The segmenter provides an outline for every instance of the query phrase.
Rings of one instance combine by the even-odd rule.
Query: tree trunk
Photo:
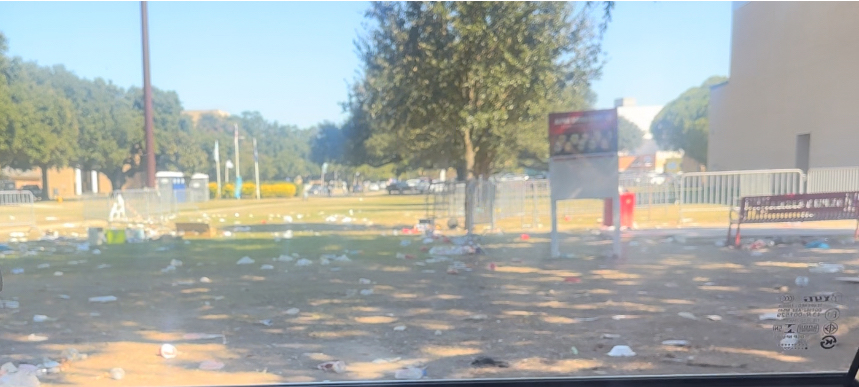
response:
[[[48,167],[46,166],[40,166],[41,171],[42,183],[42,199],[44,200],[48,200],[50,199],[48,182]]]
[[[476,192],[475,187],[474,174],[475,150],[472,141],[469,129],[465,129],[463,132],[463,138],[465,147],[465,151],[464,155],[466,179],[465,196],[465,227],[468,235],[472,235],[474,227],[474,196]]]
[[[120,190],[126,179],[121,167],[115,169],[111,174],[110,172],[109,178],[111,185],[112,190]]]

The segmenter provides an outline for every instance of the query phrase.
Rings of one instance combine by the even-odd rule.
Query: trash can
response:
[[[629,228],[633,228],[634,220],[635,194],[627,192],[627,193],[620,193],[620,223],[621,227]],[[603,225],[608,227],[613,225],[613,198],[604,198]]]
[[[104,238],[104,232],[103,228],[99,227],[91,227],[87,229],[88,241],[89,246],[96,246],[101,245]]]

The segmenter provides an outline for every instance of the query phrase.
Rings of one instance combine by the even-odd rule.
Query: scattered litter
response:
[[[330,260],[326,257],[321,257],[320,260],[320,265],[326,266],[324,265],[330,265]]]
[[[373,360],[372,363],[377,364],[391,363],[395,363],[401,360],[400,356],[395,358],[378,358]]]
[[[623,345],[615,345],[607,354],[608,356],[615,357],[631,357],[637,355],[629,346]]]
[[[300,310],[297,308],[291,308],[289,309],[288,309],[284,312],[288,315],[296,315],[300,313]]]
[[[199,364],[198,368],[201,370],[213,371],[222,369],[225,365],[221,362],[213,360],[205,360]]]
[[[812,241],[805,244],[805,248],[814,249],[829,249],[830,247],[828,243],[827,244],[825,240],[814,240],[816,241]]]
[[[42,269],[49,268],[50,266],[50,264],[46,263],[41,264],[37,265],[37,269]]]
[[[288,255],[284,255],[286,254],[282,255],[281,255],[277,258],[275,258],[275,261],[282,262],[290,262],[294,260],[294,258]]]
[[[194,284],[195,282],[192,280],[181,280],[173,283],[172,286],[189,286]]]
[[[487,315],[483,314],[474,314],[464,318],[464,320],[469,321],[482,321],[487,319],[488,317]]]
[[[804,287],[808,285],[809,281],[809,278],[804,276],[797,276],[795,280],[795,284],[800,287]]]
[[[161,270],[162,273],[172,273],[176,271],[176,267],[172,265],[168,265],[168,266],[162,269]]]
[[[319,364],[317,367],[319,369],[327,372],[342,373],[346,371],[346,366],[345,362],[338,360],[334,361],[330,361]]]
[[[63,274],[63,272],[61,271],[57,271],[52,275],[57,276],[62,276]]]
[[[274,266],[267,264],[260,266],[261,271],[262,270],[273,270],[274,268]]]
[[[689,312],[680,312],[679,311],[678,316],[689,319],[693,320],[697,320],[698,318],[693,314]]]
[[[293,237],[293,232],[292,230],[288,230],[283,233],[283,238],[286,239],[292,239]]]
[[[505,361],[496,360],[490,357],[479,357],[470,363],[472,367],[492,367],[507,368],[509,367],[509,363]]]
[[[101,253],[102,252],[98,249],[94,249],[93,251],[92,249],[92,254],[96,255],[100,255]]]
[[[13,274],[17,275],[18,274],[22,274],[24,273],[24,269],[22,268],[14,268],[10,270],[10,273]]]
[[[427,237],[422,240],[423,245],[424,244],[430,244],[434,242],[434,239],[430,237]]]
[[[159,354],[159,355],[166,359],[172,359],[176,357],[178,353],[177,349],[172,345],[170,344],[164,344],[160,347]]]
[[[210,278],[206,277],[201,277],[199,280],[200,283],[210,283],[213,281]]]
[[[33,321],[38,323],[41,322],[45,322],[51,320],[45,315],[34,315],[33,320]]]
[[[89,302],[102,303],[112,302],[117,301],[117,297],[113,296],[98,296],[96,297],[90,297],[88,300]]]
[[[406,326],[405,325],[401,325],[393,328],[394,331],[402,331],[406,330]]]
[[[115,367],[117,368],[114,368],[110,369],[109,373],[111,378],[115,380],[120,380],[124,378],[125,376],[125,371],[121,368]]]
[[[586,318],[576,318],[572,319],[575,320],[577,322],[590,322],[599,320],[599,317],[590,317]]]
[[[602,334],[601,337],[603,339],[617,339],[621,337],[619,334]]]
[[[360,294],[365,296],[374,294],[373,293],[373,289],[362,289],[361,291],[360,289]]]
[[[440,330],[436,330],[434,333],[434,335],[438,336],[442,335],[442,331]]]
[[[252,264],[256,262],[248,256],[245,256],[238,260],[236,264],[239,265]]]
[[[371,284],[372,282],[371,280],[364,278],[360,278],[359,280],[359,284]]]
[[[298,267],[304,266],[308,266],[312,265],[312,261],[303,258],[296,261],[296,266],[300,266]]]
[[[683,346],[681,347],[689,346],[689,341],[685,340],[664,340],[666,341],[662,341],[662,345],[673,346]]]
[[[351,260],[346,254],[335,257],[333,260],[337,262],[351,262]]]
[[[48,340],[48,337],[34,334],[30,334],[27,338],[28,341],[35,342],[40,342]]]
[[[80,353],[77,349],[73,348],[67,348],[63,350],[61,355],[63,359],[70,361],[74,361],[83,360],[89,357],[85,354]]]
[[[813,273],[838,273],[844,271],[844,265],[839,264],[823,263],[819,263],[809,267],[809,271]]]
[[[403,253],[396,253],[396,258],[399,259],[406,259],[406,255]]]
[[[96,269],[102,269],[109,268],[112,266],[109,264],[101,264],[97,266]]]
[[[782,317],[778,316],[778,313],[774,312],[770,312],[770,313],[759,314],[759,319],[760,321],[773,320],[782,320]]]
[[[467,246],[450,245],[446,246],[434,246],[427,252],[431,255],[447,256],[456,255],[465,255],[474,254],[476,251],[473,246]]]
[[[272,326],[272,320],[270,319],[264,319],[266,320],[261,320],[257,322],[265,326]]]
[[[222,338],[225,336],[221,334],[198,333],[188,333],[183,335],[183,339],[186,340],[202,340],[211,339]]]
[[[395,379],[406,380],[418,380],[426,376],[426,368],[408,367],[407,368],[401,369],[396,370],[394,375]]]
[[[0,299],[0,309],[18,309],[20,305],[18,301],[8,300],[4,300]]]
[[[174,266],[175,267],[181,267],[183,264],[182,260],[172,259],[170,263],[170,265]]]
[[[283,217],[284,222],[288,223],[292,223],[293,222],[293,218],[291,216],[287,215]],[[300,220],[300,217],[299,218]]]
[[[722,317],[718,315],[707,315],[706,318],[711,321],[721,321],[722,319]]]
[[[71,297],[69,295],[61,294],[57,296],[59,297],[58,298],[66,300],[69,300]]]
[[[411,240],[404,239],[406,240],[401,240],[400,245],[400,246],[405,247],[409,246],[411,244]]]
[[[632,316],[626,315],[615,315],[611,317],[614,320],[621,320],[633,318]]]

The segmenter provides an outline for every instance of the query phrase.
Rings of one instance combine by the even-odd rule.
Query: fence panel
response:
[[[91,195],[84,198],[84,218],[90,220],[102,220],[112,222],[164,222],[177,213],[179,207],[175,192],[168,193],[150,189],[133,189],[129,190],[115,191],[106,196]]]
[[[8,190],[4,191],[0,191],[0,226],[35,226],[35,215],[34,208],[35,198],[30,191],[18,190]]]
[[[698,172],[684,174],[676,188],[677,192],[681,222],[685,219],[684,214],[702,211],[727,211],[738,205],[740,198],[747,196],[798,194],[804,193],[804,173],[798,169],[773,169],[766,170],[727,171],[723,172]]]
[[[859,167],[837,167],[835,168],[811,168],[808,172],[806,193],[848,192],[853,191],[859,191]]]

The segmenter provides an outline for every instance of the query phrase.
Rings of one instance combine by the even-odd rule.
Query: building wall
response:
[[[730,77],[727,83],[711,87],[708,170],[721,170],[780,168],[793,168],[797,166],[797,135],[811,134],[809,167],[859,166],[856,145],[859,141],[859,123],[855,119],[855,106],[859,105],[859,74],[859,2],[748,2],[734,10],[733,17]]]

